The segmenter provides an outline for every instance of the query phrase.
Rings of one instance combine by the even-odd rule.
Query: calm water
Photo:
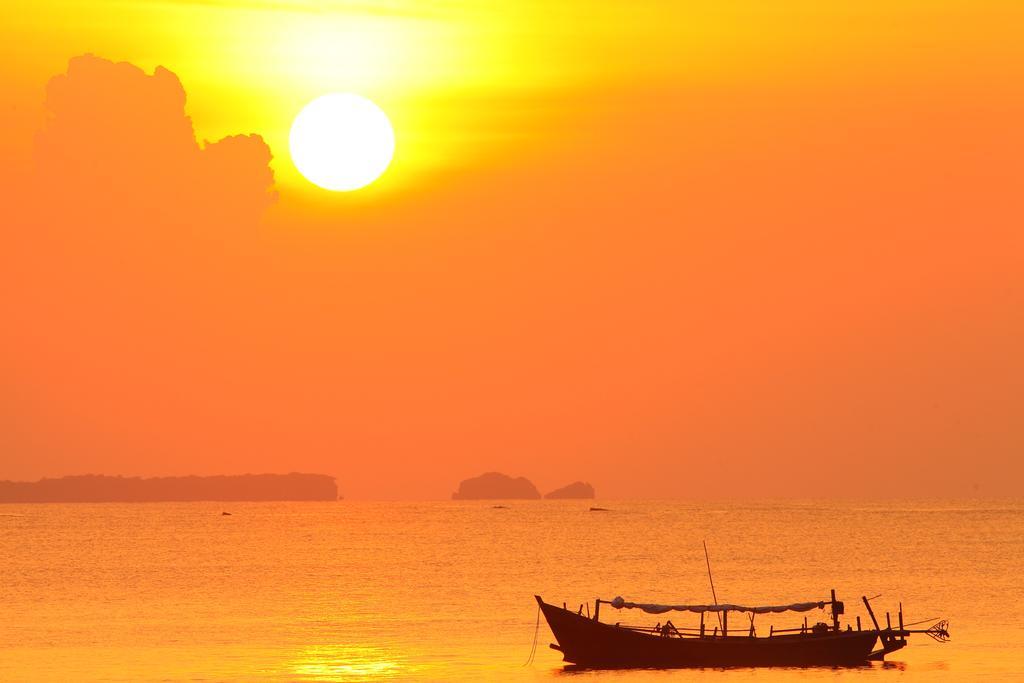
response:
[[[943,681],[1024,679],[1024,501],[700,503],[600,502],[612,512],[588,512],[589,502],[511,502],[508,510],[492,509],[490,503],[376,503],[0,505],[0,680],[548,680],[559,677],[624,681],[702,680],[858,680]],[[700,540],[707,538],[720,601],[776,603],[826,598],[832,586],[847,603],[850,619],[861,613],[859,595],[883,594],[874,604],[884,612],[903,600],[907,621],[942,616],[951,620],[952,643],[940,645],[921,635],[889,662],[855,669],[656,671],[566,673],[542,621],[535,663],[525,668],[537,619],[533,593],[575,606],[595,597],[687,602],[710,602]],[[659,618],[607,609],[612,620],[651,624]],[[795,627],[803,615],[779,615],[774,623]],[[696,614],[672,617],[687,626]],[[773,622],[758,617],[759,632]]]

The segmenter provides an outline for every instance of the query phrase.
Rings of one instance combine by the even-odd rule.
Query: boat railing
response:
[[[618,628],[640,633],[658,635],[665,637],[681,638],[686,637],[709,637],[713,634],[709,633],[701,634],[699,628],[681,627],[672,626],[666,630],[664,625],[660,624],[653,626],[633,626],[617,623],[613,625]]]
[[[933,620],[927,620],[913,624],[904,624],[902,603],[897,613],[898,624],[892,624],[890,613],[886,612],[886,628],[881,627],[868,599],[865,595],[862,600],[886,652],[905,647],[907,636],[916,633],[925,634],[942,643],[949,639],[948,622],[942,621],[921,629],[910,629],[909,626]],[[704,612],[701,612],[700,627],[678,627],[669,620],[664,625],[659,622],[656,626],[631,626],[615,623],[616,627],[640,633],[679,638],[687,637],[706,638],[716,638],[737,637],[735,633],[730,637],[727,625],[729,610],[722,609],[720,618],[723,626],[720,632],[717,626],[710,628],[705,624]],[[777,628],[769,624],[768,638],[780,634],[792,634],[819,635],[839,632],[841,628],[839,617],[845,613],[845,604],[836,599],[834,588],[830,593],[830,599],[822,602],[831,608],[831,625],[824,622],[809,625],[806,616],[802,626],[794,628]],[[614,604],[608,601],[596,599],[593,620],[599,620],[601,603]],[[749,629],[743,629],[748,637],[755,637],[754,615],[750,615]],[[861,617],[856,616],[856,631],[862,631]],[[853,625],[847,624],[846,631],[853,631]],[[583,613],[584,605],[580,605],[579,615]],[[590,618],[589,605],[586,614]]]

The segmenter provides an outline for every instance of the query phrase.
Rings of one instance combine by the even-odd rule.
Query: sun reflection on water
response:
[[[320,646],[308,648],[300,652],[290,666],[291,672],[305,680],[330,681],[339,682],[394,679],[400,676],[405,677],[412,674],[414,668],[400,661],[399,657],[381,648],[367,646],[342,645],[338,646]]]

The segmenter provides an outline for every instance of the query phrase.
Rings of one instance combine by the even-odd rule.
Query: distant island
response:
[[[592,485],[585,482],[578,481],[550,492],[544,496],[547,499],[591,499],[595,498],[595,491]]]
[[[476,477],[464,480],[460,483],[457,491],[451,495],[453,500],[514,499],[540,499],[541,495],[533,483],[524,477],[513,478],[507,475],[496,472],[488,472]]]
[[[318,474],[291,473],[287,474],[253,474],[222,476],[196,476],[148,478],[94,475],[70,476],[33,482],[0,481],[0,503],[87,502],[169,502],[198,501],[338,501],[338,490],[334,477]]]

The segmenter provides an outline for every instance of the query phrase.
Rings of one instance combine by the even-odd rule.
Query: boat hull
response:
[[[604,623],[546,603],[537,597],[541,609],[556,639],[565,661],[585,668],[673,668],[688,667],[856,665],[868,662],[877,638],[876,631],[847,631],[820,633],[788,634],[761,638],[744,636],[666,637],[654,633],[642,632]]]

